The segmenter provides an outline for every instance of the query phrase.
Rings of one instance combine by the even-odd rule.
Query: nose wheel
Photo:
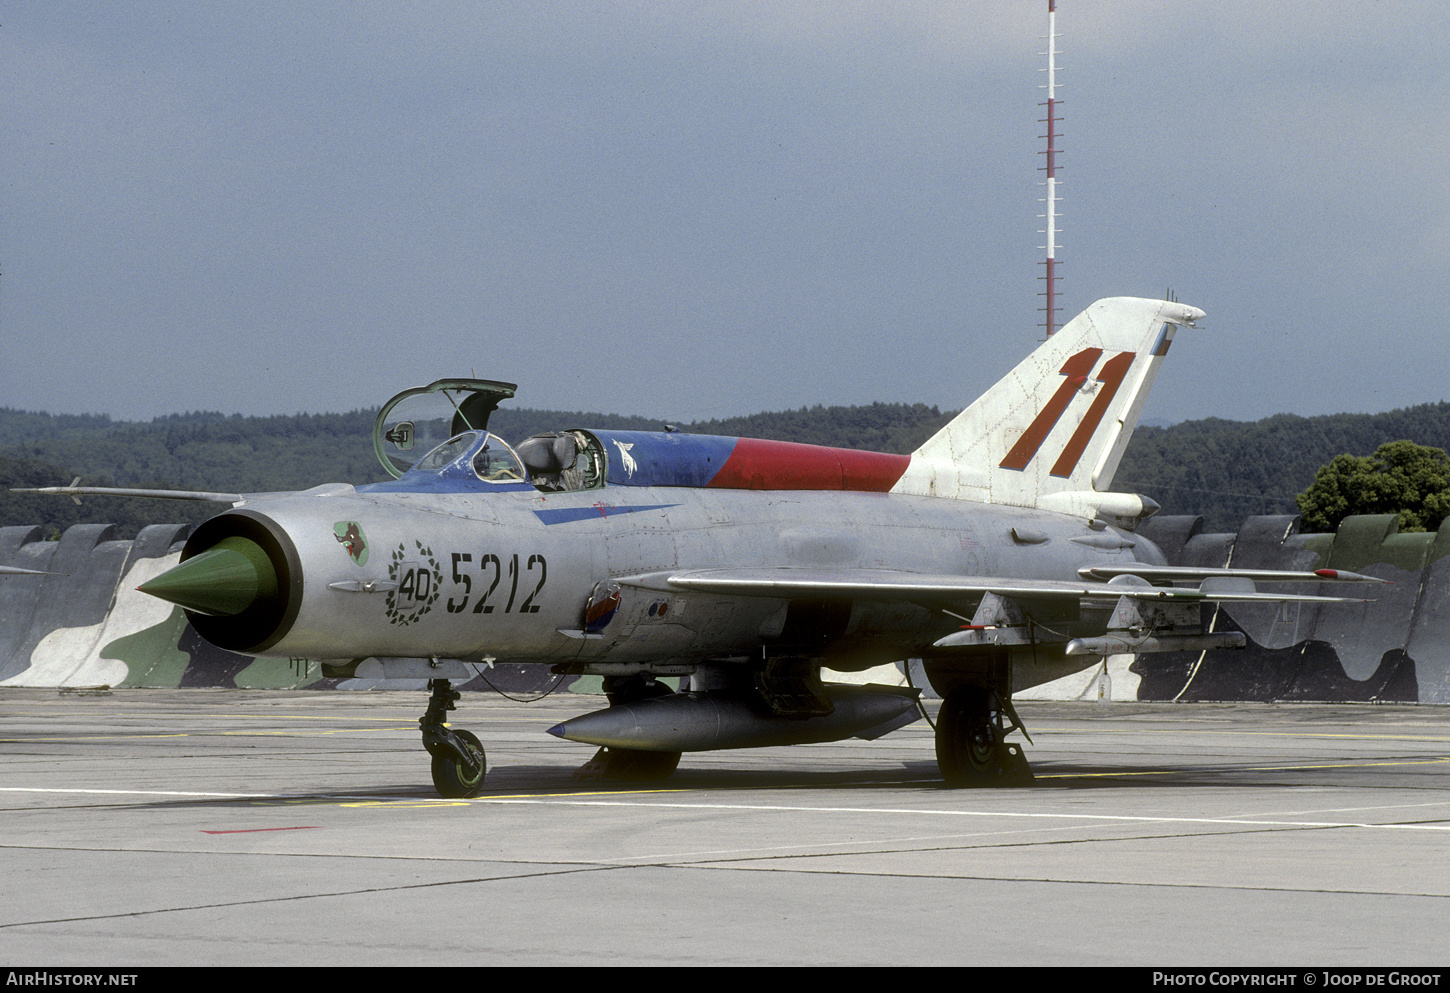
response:
[[[462,744],[465,755],[440,749],[432,755],[432,776],[435,787],[441,796],[447,798],[466,798],[476,796],[481,793],[486,773],[486,757],[480,740],[469,731],[461,730],[451,733]]]
[[[487,768],[485,752],[477,736],[466,730],[451,730],[445,723],[447,712],[456,708],[460,694],[447,679],[429,680],[430,698],[428,708],[419,723],[424,747],[432,757],[431,769],[434,786],[443,798],[467,798],[479,795],[483,789]]]

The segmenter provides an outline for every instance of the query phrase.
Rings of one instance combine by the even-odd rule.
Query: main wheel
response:
[[[938,715],[935,742],[939,767],[949,786],[999,785],[1004,772],[1005,747],[1002,739],[1000,699],[995,692],[980,686],[967,685],[951,690],[944,700]]]
[[[438,793],[445,798],[467,798],[477,796],[482,790],[486,774],[486,756],[480,740],[471,731],[457,730],[452,732],[472,753],[477,763],[477,770],[471,774],[466,764],[450,750],[442,747],[432,756],[432,778]]]

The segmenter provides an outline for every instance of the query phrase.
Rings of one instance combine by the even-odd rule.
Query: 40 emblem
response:
[[[407,559],[406,543],[400,543],[392,553],[388,577],[398,584],[396,589],[386,594],[386,615],[389,622],[401,626],[410,625],[427,613],[440,596],[443,577],[439,562],[434,558],[431,550],[415,540],[416,559]]]

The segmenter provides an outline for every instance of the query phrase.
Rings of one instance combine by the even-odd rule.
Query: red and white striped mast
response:
[[[1045,283],[1045,337],[1050,337],[1056,331],[1056,246],[1057,210],[1056,172],[1057,104],[1055,93],[1056,51],[1056,37],[1055,24],[1056,0],[1048,0],[1048,51],[1046,117],[1046,205],[1045,216],[1046,251],[1044,279]]]

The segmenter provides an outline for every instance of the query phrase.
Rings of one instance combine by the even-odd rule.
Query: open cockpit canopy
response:
[[[516,385],[497,381],[470,379],[448,379],[398,393],[384,405],[375,419],[373,438],[375,452],[382,466],[396,479],[419,462],[418,452],[428,452],[430,459],[438,446],[466,432],[486,430],[490,416],[500,402],[515,395]]]

